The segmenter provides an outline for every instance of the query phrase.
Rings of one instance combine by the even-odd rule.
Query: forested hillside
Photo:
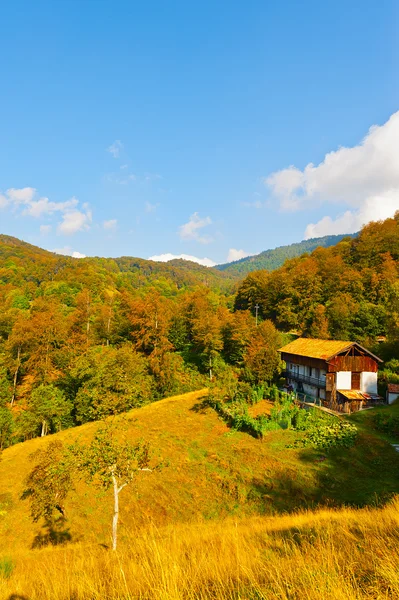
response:
[[[211,380],[231,394],[239,385],[243,396],[251,395],[251,385],[277,380],[282,367],[277,350],[289,332],[315,337],[359,340],[389,361],[397,352],[399,333],[399,215],[392,219],[367,225],[355,239],[346,238],[330,248],[319,247],[311,253],[290,260],[273,272],[262,270],[249,274],[239,285],[237,294],[233,293],[236,283],[225,273],[183,261],[171,265],[127,257],[116,259],[97,258],[75,259],[50,253],[10,237],[0,236],[0,446],[53,432],[137,407],[167,396],[202,388]],[[392,359],[388,365],[398,380],[399,362]],[[255,304],[259,307],[258,327],[255,318]],[[386,342],[376,348],[377,337]]]
[[[399,288],[398,271],[399,249],[399,213],[394,218],[368,224],[355,239],[344,239],[335,246],[327,248],[318,248],[310,254],[289,260],[280,268],[271,273],[263,270],[249,274],[240,285],[235,301],[235,310],[254,310],[255,304],[259,303],[259,313],[263,319],[271,319],[281,331],[294,331],[312,337],[359,340],[374,345],[377,336],[388,336],[389,340],[396,341],[399,336]]]
[[[353,235],[332,235],[319,238],[315,238],[296,243],[267,250],[257,255],[246,257],[236,261],[229,263],[218,265],[215,268],[232,276],[237,275],[243,276],[253,271],[262,269],[272,271],[282,266],[287,259],[297,257],[307,252],[311,252],[318,247],[329,247],[337,244],[345,237],[356,237]]]
[[[267,323],[255,331],[255,320],[249,311],[233,313],[234,296],[229,295],[232,283],[228,276],[195,264],[171,265],[127,257],[114,260],[101,258],[75,259],[50,253],[15,239],[2,235],[0,244],[0,446],[62,429],[130,409],[169,395],[202,388],[209,377],[220,376],[232,369],[247,369],[247,378],[255,381],[266,377],[271,378],[278,362],[276,354],[279,338],[272,324]],[[271,331],[274,347],[270,364],[265,367],[256,363],[256,359]]]

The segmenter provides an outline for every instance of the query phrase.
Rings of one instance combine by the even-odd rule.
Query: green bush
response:
[[[320,426],[309,431],[305,440],[307,445],[322,449],[327,450],[333,447],[342,447],[349,448],[355,443],[358,431],[355,425],[340,420],[333,425],[328,425]]]
[[[378,430],[393,436],[399,437],[399,416],[396,416],[389,414],[381,412],[377,412],[374,416],[373,421],[374,427]]]
[[[207,401],[208,405],[215,409],[227,424],[238,431],[246,432],[257,438],[262,438],[266,432],[280,429],[292,429],[305,432],[305,437],[294,444],[295,447],[311,446],[325,450],[335,447],[351,447],[355,442],[357,435],[357,428],[352,424],[339,418],[316,409],[303,409],[296,403],[293,395],[278,391],[278,398],[271,410],[270,417],[266,415],[251,416],[248,411],[248,404],[254,400],[259,401],[266,391],[261,387],[253,388],[251,395],[246,387],[239,387],[233,400],[227,401],[222,401],[210,393]]]

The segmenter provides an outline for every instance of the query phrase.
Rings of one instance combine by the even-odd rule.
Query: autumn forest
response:
[[[391,381],[398,377],[399,363],[394,358],[399,342],[399,214],[392,219],[368,224],[356,238],[343,238],[336,246],[317,248],[311,253],[287,260],[283,266],[273,271],[253,271],[240,280],[240,275],[181,261],[166,264],[125,257],[118,259],[95,258],[75,259],[54,254],[4,235],[0,239],[0,442],[3,449],[14,443],[126,411],[168,396],[203,388],[216,383],[220,386],[277,382],[282,368],[277,350],[284,341],[298,334],[310,337],[356,340],[377,351],[386,362],[385,370]]]

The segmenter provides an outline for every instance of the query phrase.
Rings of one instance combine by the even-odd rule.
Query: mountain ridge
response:
[[[337,244],[345,238],[355,238],[359,233],[353,234],[344,234],[324,236],[319,238],[313,238],[287,245],[279,246],[273,249],[269,249],[255,255],[248,256],[232,262],[216,265],[214,268],[220,271],[244,275],[252,271],[264,269],[270,271],[274,270],[282,266],[285,260],[299,256],[307,252],[311,252],[318,247],[329,247]]]
[[[153,274],[177,276],[192,276],[200,279],[208,285],[209,278],[215,283],[231,285],[245,277],[248,273],[259,270],[273,271],[282,266],[287,259],[294,258],[313,251],[318,247],[329,247],[337,244],[345,238],[354,238],[359,234],[346,234],[326,236],[307,240],[266,250],[261,253],[230,262],[208,267],[195,262],[184,259],[176,259],[164,262],[126,255],[114,258],[110,257],[95,256],[79,258],[59,254],[5,234],[0,234],[0,257],[9,258],[22,253],[34,260],[34,255],[72,264],[81,261],[88,263],[110,261],[114,263],[121,271],[143,271]],[[8,248],[6,253],[4,247]]]

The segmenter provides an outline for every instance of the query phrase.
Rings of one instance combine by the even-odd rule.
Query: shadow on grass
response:
[[[195,403],[191,408],[190,410],[197,413],[201,414],[205,414],[207,411],[212,409],[212,408],[209,403],[209,399],[206,397],[200,402]]]
[[[7,600],[28,600],[30,599],[26,596],[25,596],[18,594],[11,594],[8,598]]]
[[[248,500],[256,504],[256,510],[265,513],[269,512],[281,513],[294,511],[300,509],[313,509],[317,507],[339,508],[345,505],[355,507],[382,507],[399,493],[399,479],[397,475],[399,468],[399,455],[386,440],[381,439],[371,428],[359,428],[358,437],[353,447],[334,447],[327,449],[308,447],[288,447],[294,436],[303,436],[291,430],[287,438],[287,444],[283,442],[277,452],[274,444],[275,436],[274,432],[268,432],[263,439],[263,445],[271,444],[273,458],[280,462],[266,477],[256,477],[249,483]],[[202,413],[210,409],[208,398],[192,407],[193,412]],[[280,428],[276,433],[281,441],[281,436],[286,435]],[[228,419],[223,418],[227,426],[232,427]],[[254,437],[253,433],[246,431]]]
[[[58,519],[46,519],[44,526],[44,531],[35,536],[32,546],[32,549],[45,547],[46,546],[54,546],[66,544],[67,542],[71,541],[72,537],[65,525],[66,520],[63,517]]]

